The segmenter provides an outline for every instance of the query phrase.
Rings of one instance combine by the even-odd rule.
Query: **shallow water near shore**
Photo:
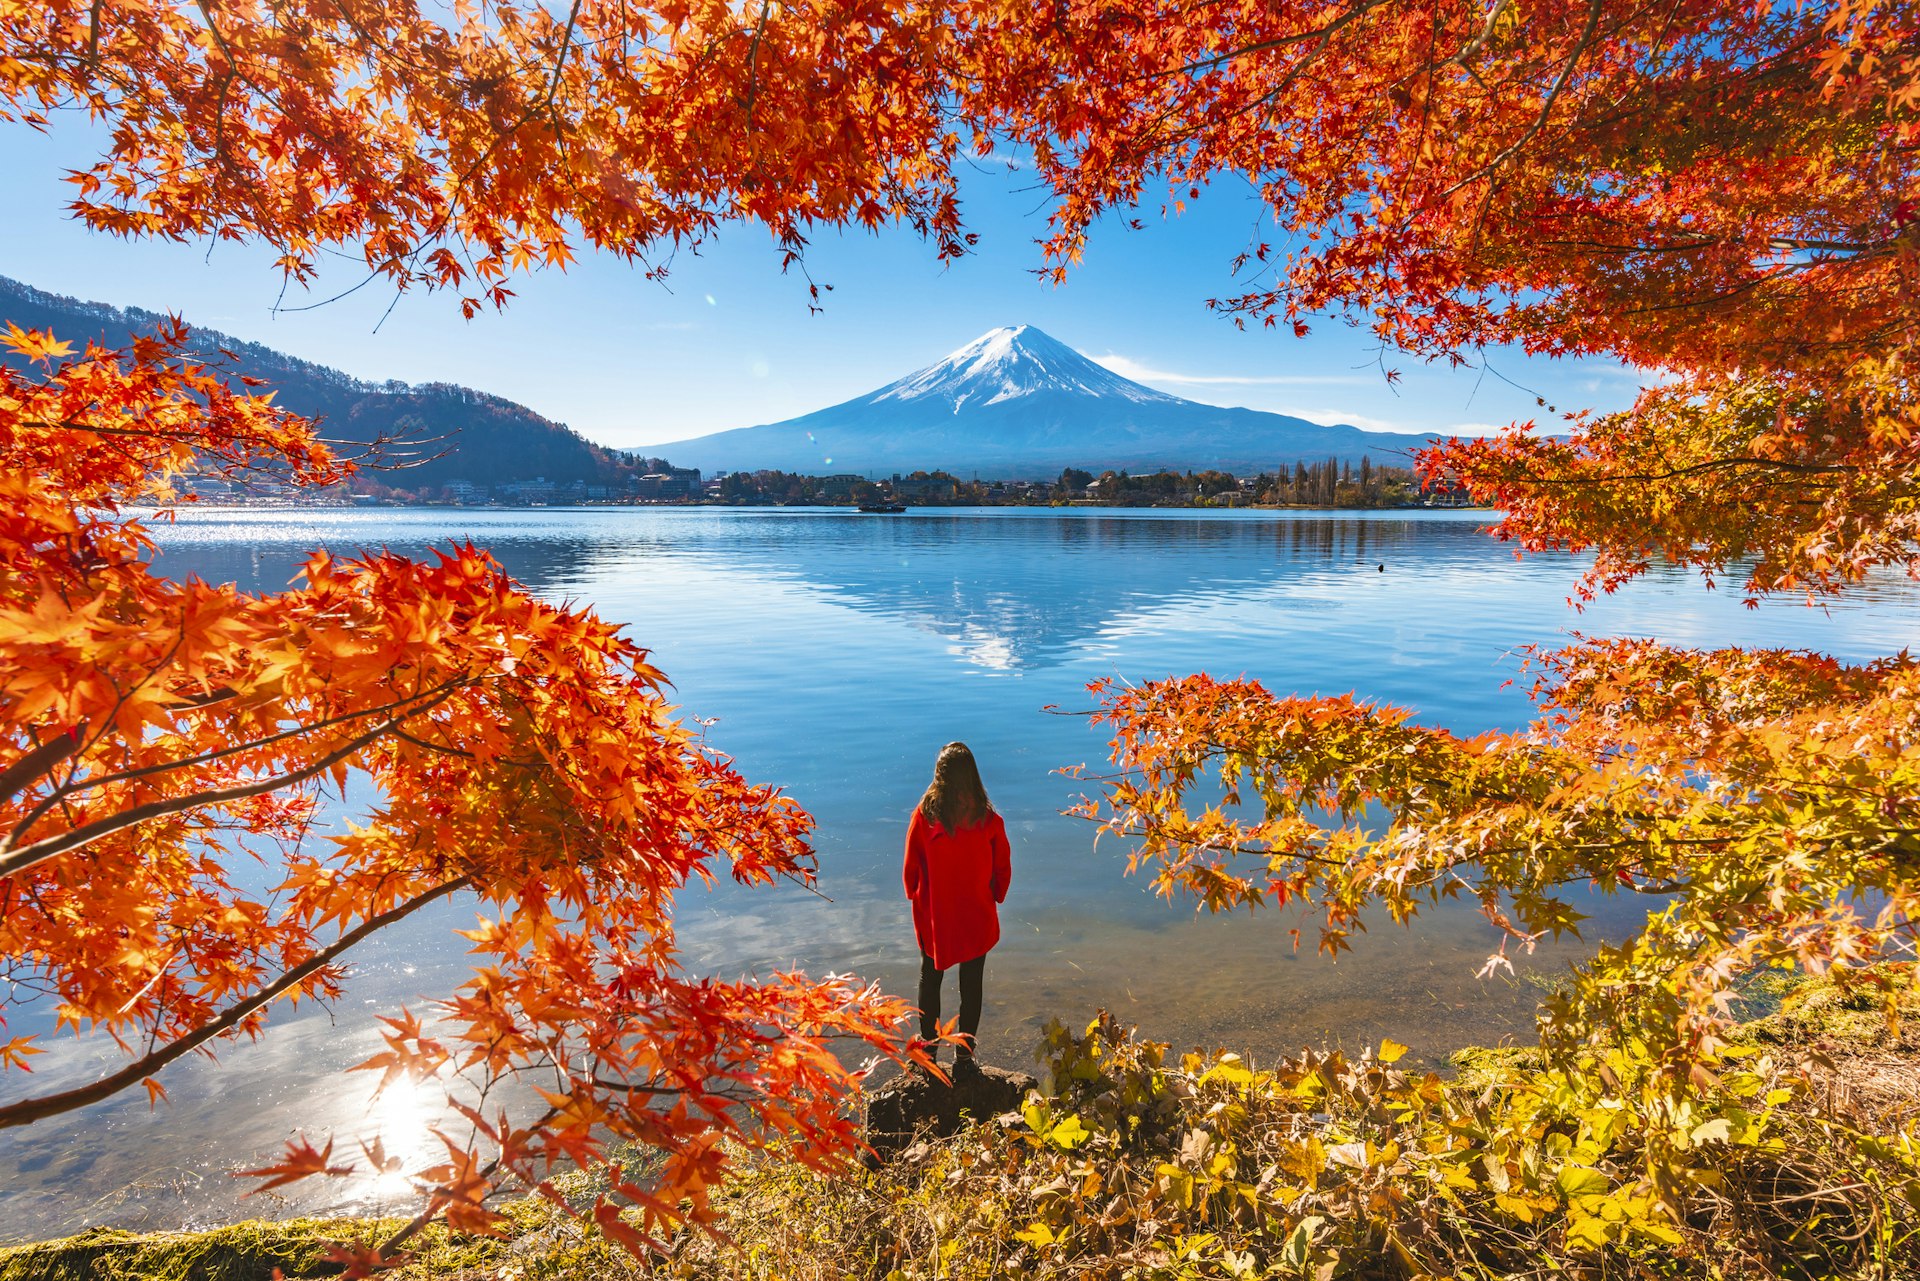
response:
[[[1771,601],[1754,610],[1684,574],[1657,574],[1576,614],[1566,604],[1582,564],[1568,556],[1521,559],[1479,531],[1484,513],[1151,512],[933,509],[880,517],[834,509],[618,509],[524,511],[201,509],[155,527],[164,572],[273,590],[311,549],[418,551],[471,538],[537,593],[592,605],[652,650],[687,715],[717,719],[709,734],[752,780],[781,783],[817,816],[821,898],[792,889],[688,891],[677,918],[689,967],[727,976],[789,968],[856,973],[910,994],[918,960],[898,879],[905,819],[943,742],[967,740],[1013,838],[1016,873],[988,970],[984,1056],[1024,1066],[1050,1016],[1081,1025],[1103,1006],[1176,1046],[1221,1044],[1267,1059],[1308,1044],[1365,1045],[1389,1034],[1432,1063],[1459,1046],[1528,1038],[1539,985],[1583,952],[1575,943],[1522,959],[1512,980],[1473,977],[1498,938],[1469,907],[1451,906],[1404,930],[1381,922],[1335,963],[1292,948],[1293,913],[1207,918],[1123,875],[1126,852],[1060,812],[1083,789],[1055,770],[1104,760],[1104,739],[1072,712],[1090,706],[1086,681],[1188,673],[1255,676],[1276,693],[1363,693],[1463,732],[1524,723],[1529,707],[1513,687],[1517,647],[1583,633],[1808,648],[1857,661],[1920,640],[1920,595],[1904,580],[1870,584],[1840,606]],[[294,1200],[240,1199],[229,1170],[262,1164],[293,1132],[336,1133],[342,1152],[376,1128],[402,1153],[427,1155],[437,1090],[396,1090],[369,1104],[370,1077],[340,1071],[379,1048],[374,1015],[422,1005],[461,982],[470,905],[452,901],[360,949],[346,996],[335,1008],[280,1011],[263,1038],[167,1069],[168,1104],[125,1098],[0,1137],[0,1242],[59,1235],[93,1224],[163,1227],[301,1210],[369,1207],[399,1189],[316,1184]],[[0,1100],[79,1084],[120,1057],[109,1041],[52,1037],[32,1076],[0,1080]],[[1630,931],[1645,904],[1597,899],[1587,941]],[[8,1007],[8,1036],[46,1030],[45,1009]]]

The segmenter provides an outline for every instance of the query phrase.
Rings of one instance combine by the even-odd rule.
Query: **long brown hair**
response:
[[[923,817],[952,831],[981,823],[994,811],[980,776],[975,759],[966,744],[957,741],[946,744],[936,761],[932,780],[918,804],[918,810]]]

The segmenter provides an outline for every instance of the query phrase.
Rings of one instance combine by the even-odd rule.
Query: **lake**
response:
[[[1498,939],[1470,908],[1440,911],[1408,931],[1382,923],[1336,963],[1291,950],[1291,914],[1205,918],[1123,876],[1124,851],[1060,812],[1081,790],[1056,769],[1104,760],[1103,739],[1080,718],[1044,709],[1086,709],[1088,680],[1193,673],[1255,676],[1277,693],[1359,691],[1464,732],[1524,723],[1529,706],[1513,687],[1517,647],[1582,633],[1655,637],[1677,644],[1799,646],[1858,660],[1920,641],[1920,597],[1904,579],[1871,583],[1843,606],[1781,601],[1746,610],[1737,592],[1704,590],[1693,576],[1659,573],[1576,614],[1566,605],[1582,563],[1566,556],[1521,559],[1479,531],[1485,514],[923,509],[892,517],[822,509],[196,510],[156,529],[164,571],[270,590],[314,547],[409,551],[470,537],[540,595],[590,604],[652,650],[687,715],[716,719],[709,736],[753,780],[783,784],[817,816],[822,894],[722,887],[683,895],[677,920],[689,966],[728,976],[790,967],[859,974],[911,995],[918,962],[898,875],[906,820],[945,741],[968,741],[1013,840],[1015,877],[988,967],[981,1054],[991,1062],[1026,1064],[1049,1017],[1081,1025],[1101,1006],[1176,1046],[1227,1045],[1262,1059],[1322,1042],[1356,1049],[1389,1033],[1433,1064],[1461,1045],[1529,1038],[1539,984],[1580,954],[1573,946],[1535,956],[1510,980],[1472,977]],[[275,1019],[263,1039],[167,1069],[168,1104],[125,1098],[0,1137],[0,1241],[66,1233],[96,1223],[159,1227],[376,1202],[380,1187],[313,1186],[295,1200],[239,1199],[228,1170],[259,1164],[297,1129],[351,1137],[380,1128],[393,1148],[424,1153],[437,1092],[396,1090],[369,1106],[370,1076],[339,1073],[379,1048],[372,1016],[449,993],[461,980],[470,905],[454,902],[362,947],[344,1000]],[[89,1079],[118,1055],[108,1043],[66,1038],[36,1061],[35,1093]],[[1636,905],[1607,899],[1597,907],[1589,939],[1633,928]],[[9,1008],[10,1036],[45,1028],[43,1011]]]

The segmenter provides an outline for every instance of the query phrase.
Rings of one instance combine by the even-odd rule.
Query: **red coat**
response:
[[[902,875],[920,949],[942,970],[987,954],[1001,937],[996,906],[1005,899],[1010,883],[1010,849],[1001,816],[992,812],[983,823],[954,831],[924,818],[916,806],[910,820]]]

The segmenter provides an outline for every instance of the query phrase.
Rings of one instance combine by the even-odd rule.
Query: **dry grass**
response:
[[[1757,984],[1756,996],[1768,1011],[1742,1026],[1742,1038],[1792,1055],[1808,1081],[1808,1107],[1873,1133],[1891,1133],[1920,1121],[1920,991],[1911,966],[1887,965],[1856,972],[1842,981],[1771,975]]]
[[[1555,1149],[1553,1117],[1536,1118],[1532,1134],[1486,1136],[1484,1151],[1507,1153],[1514,1192],[1532,1186],[1533,1210],[1495,1201],[1491,1176],[1448,1195],[1422,1183],[1388,1146],[1466,1130],[1474,1107],[1497,1119],[1505,1083],[1541,1070],[1528,1050],[1465,1054],[1451,1084],[1405,1075],[1369,1060],[1313,1059],[1263,1077],[1222,1056],[1176,1061],[1109,1026],[1097,1036],[1056,1038],[1049,1098],[1041,1109],[912,1146],[888,1166],[829,1177],[766,1157],[743,1157],[739,1175],[716,1197],[728,1235],[683,1231],[649,1259],[634,1260],[537,1200],[509,1205],[510,1235],[500,1242],[435,1233],[399,1281],[577,1281],[642,1278],[907,1281],[911,1279],[1243,1277],[1404,1281],[1417,1277],[1572,1278],[1576,1281],[1744,1281],[1748,1278],[1897,1281],[1920,1272],[1920,1007],[1909,970],[1887,967],[1861,981],[1771,981],[1752,990],[1757,1017],[1742,1030],[1781,1081],[1805,1081],[1773,1114],[1768,1144],[1719,1146],[1695,1171],[1669,1242],[1624,1230],[1602,1244],[1578,1239],[1571,1197],[1551,1200],[1552,1170],[1526,1185],[1525,1162]],[[276,1264],[290,1278],[326,1274],[317,1241],[377,1235],[380,1224],[303,1222],[141,1238],[100,1236],[0,1252],[0,1281],[264,1280]],[[1639,1186],[1630,1144],[1593,1159],[1616,1192]],[[566,1181],[575,1198],[591,1199],[597,1176],[587,1171]],[[1408,1107],[1427,1093],[1440,1100],[1423,1116]]]

